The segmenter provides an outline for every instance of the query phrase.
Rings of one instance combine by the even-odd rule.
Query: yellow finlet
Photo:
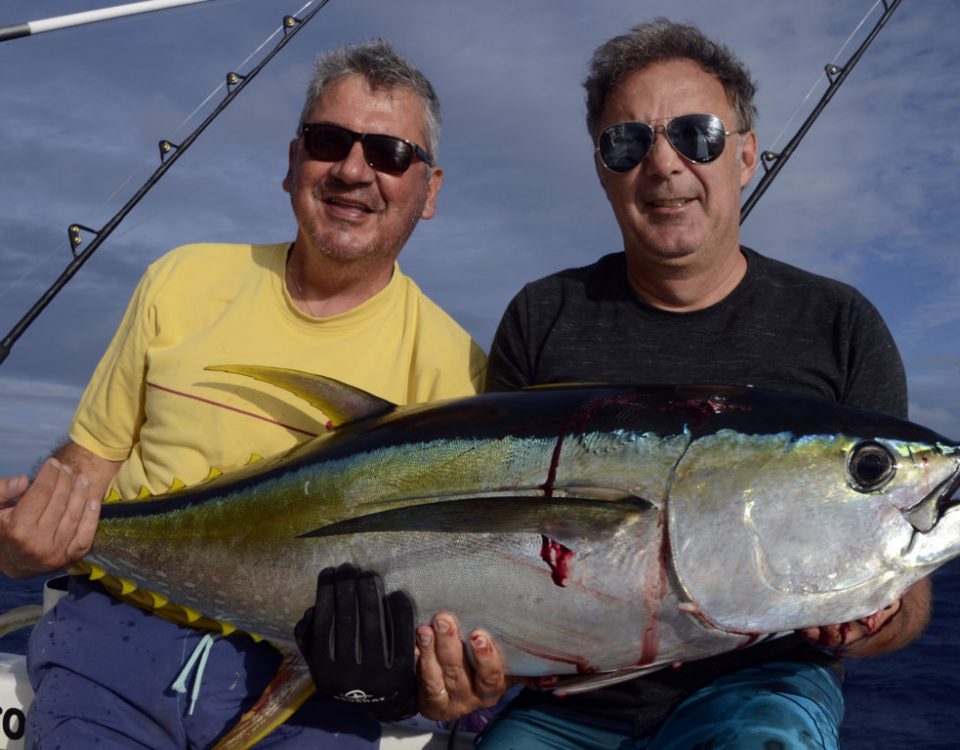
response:
[[[165,596],[157,592],[152,591],[148,591],[152,601],[151,604],[152,609],[158,609],[165,606],[169,603],[169,599]]]
[[[201,619],[202,616],[201,613],[194,609],[182,605],[178,605],[183,612],[188,622],[192,624]]]
[[[135,499],[140,500],[148,499],[153,497],[153,493],[144,485],[141,485]]]
[[[186,488],[186,483],[178,477],[174,477],[172,481],[170,486],[166,492],[171,493],[177,492]]]
[[[122,498],[116,487],[111,487],[109,492],[102,502],[107,503],[111,503],[120,502]]]
[[[111,595],[129,604],[152,613],[157,616],[180,625],[218,632],[228,636],[234,633],[244,633],[256,642],[264,640],[263,636],[238,630],[236,626],[228,622],[208,617],[193,608],[170,601],[166,595],[155,591],[138,587],[134,582],[111,574],[95,563],[80,560],[67,571],[74,575],[86,575],[92,580],[98,580]]]
[[[222,476],[223,472],[219,469],[215,467],[211,467],[210,471],[204,481],[209,481],[217,478]]]
[[[248,461],[247,462],[247,466],[258,462],[264,459],[262,455],[256,453],[252,453]]]

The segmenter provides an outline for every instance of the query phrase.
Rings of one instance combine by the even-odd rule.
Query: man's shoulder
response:
[[[401,272],[398,266],[396,272],[403,289],[403,298],[406,305],[415,305],[418,311],[417,318],[418,325],[429,335],[441,334],[452,339],[473,342],[468,332],[442,307],[422,290],[413,278]]]
[[[185,244],[168,251],[150,265],[150,269],[163,270],[177,268],[192,268],[198,266],[226,266],[247,265],[253,262],[261,262],[288,247],[290,243],[264,244],[214,243],[210,242]]]
[[[863,296],[854,286],[834,278],[812,272],[789,263],[763,255],[749,248],[742,248],[750,264],[754,267],[757,280],[766,287],[773,286],[780,292],[788,294],[792,291],[805,295],[815,294],[844,303],[865,300]]]
[[[158,289],[188,285],[193,289],[236,284],[238,279],[255,272],[276,267],[289,243],[266,245],[227,243],[194,243],[180,246],[167,252],[148,266],[143,278],[147,288]]]
[[[467,331],[443,308],[425,293],[412,278],[402,273],[398,265],[395,272],[403,293],[399,298],[403,300],[404,316],[411,315],[416,322],[418,343],[417,367],[418,375],[425,371],[431,371],[429,379],[435,377],[437,373],[442,373],[444,383],[435,387],[431,396],[444,398],[456,395],[472,394],[480,390],[486,366],[486,354]]]
[[[539,296],[553,295],[565,290],[583,290],[589,287],[608,286],[611,282],[622,284],[626,273],[626,261],[624,252],[617,252],[606,255],[587,265],[567,268],[527,283],[522,289],[521,294]]]

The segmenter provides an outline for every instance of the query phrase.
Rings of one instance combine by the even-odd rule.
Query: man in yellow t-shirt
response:
[[[474,394],[484,368],[484,356],[467,334],[395,266],[386,286],[361,304],[331,316],[314,317],[298,307],[283,281],[291,245],[273,245],[191,245],[178,248],[152,265],[139,283],[121,326],[87,387],[69,434],[73,442],[108,460],[123,462],[111,482],[123,499],[137,496],[144,487],[151,495],[166,491],[176,478],[189,485],[204,479],[212,467],[223,470],[247,461],[251,455],[272,456],[324,431],[328,417],[288,392],[239,375],[204,370],[207,365],[254,363],[318,373],[346,382],[394,403],[403,404]],[[202,296],[195,293],[196,279],[205,277]]]
[[[311,371],[337,378],[397,404],[475,393],[484,373],[484,355],[467,334],[401,273],[395,261],[419,219],[432,218],[444,173],[436,164],[440,106],[428,79],[382,40],[337,50],[318,58],[283,181],[298,226],[294,242],[275,245],[196,245],[179,248],[152,265],[141,281],[119,329],[80,402],[68,443],[46,462],[31,485],[24,476],[0,480],[0,571],[17,578],[61,569],[80,559],[90,549],[99,516],[99,500],[111,485],[126,499],[142,491],[161,493],[178,479],[188,484],[201,480],[213,466],[225,471],[246,463],[251,454],[270,455],[321,432],[326,418],[278,389],[249,379],[203,368],[218,364],[259,364]],[[271,646],[229,636],[214,642],[202,676],[203,692],[195,707],[170,685],[201,635],[109,598],[97,584],[73,578],[69,594],[35,627],[27,659],[36,696],[27,721],[28,746],[181,748],[210,746],[256,699],[277,668],[278,656]],[[367,715],[349,705],[309,704],[257,747],[376,747],[379,726]]]

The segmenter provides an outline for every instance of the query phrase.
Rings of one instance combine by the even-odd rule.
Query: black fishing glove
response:
[[[336,569],[326,568],[318,575],[316,605],[307,610],[295,629],[297,643],[308,664],[320,697],[351,703],[365,708],[381,720],[395,720],[411,716],[417,712],[417,686],[415,666],[415,626],[413,602],[402,590],[385,596],[381,578],[373,573],[363,572],[351,564],[345,564]]]

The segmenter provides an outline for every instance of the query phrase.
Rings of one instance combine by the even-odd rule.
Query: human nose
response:
[[[649,174],[655,176],[666,176],[680,171],[685,162],[670,142],[663,125],[654,130],[654,140],[650,150],[642,163],[643,169]]]
[[[336,177],[347,183],[368,182],[374,180],[374,171],[367,163],[362,147],[362,142],[358,139],[352,145],[346,156],[341,160],[332,164],[330,170]]]

